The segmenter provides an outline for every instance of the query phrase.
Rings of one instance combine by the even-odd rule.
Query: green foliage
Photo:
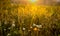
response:
[[[8,36],[23,36],[26,35],[29,36],[30,35],[32,36],[38,33],[37,33],[34,32],[39,32],[40,31],[41,33],[39,33],[40,36],[50,36],[53,35],[53,32],[52,31],[53,31],[53,29],[60,29],[60,7],[59,6],[51,6],[51,7],[46,7],[47,9],[46,10],[48,10],[48,12],[47,13],[52,13],[52,15],[50,17],[46,17],[45,15],[42,15],[42,16],[36,15],[35,18],[32,18],[33,16],[32,16],[29,14],[29,15],[27,15],[26,16],[22,14],[20,14],[20,16],[18,16],[18,7],[19,7],[19,5],[11,3],[10,0],[5,0],[5,1],[2,1],[2,0],[0,1],[1,7],[0,7],[0,20],[1,22],[0,22],[0,30],[1,32],[0,33],[2,33],[1,36],[7,36],[8,35]],[[42,25],[42,28],[38,28],[39,29],[39,31],[34,31],[33,29],[34,29],[34,27],[36,27],[36,26],[33,26],[33,24],[36,24],[36,25]],[[20,7],[25,8],[25,6],[20,6]],[[24,27],[26,30],[23,30]],[[32,27],[31,29],[30,27]],[[30,33],[30,31],[32,32]],[[55,28],[56,27],[56,28]],[[56,31],[55,32],[56,32]],[[29,35],[28,34],[29,34]],[[32,34],[32,35],[31,35]],[[59,36],[60,36],[60,35]]]

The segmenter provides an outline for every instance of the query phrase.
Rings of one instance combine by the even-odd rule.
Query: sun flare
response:
[[[30,3],[35,3],[39,0],[29,0]]]

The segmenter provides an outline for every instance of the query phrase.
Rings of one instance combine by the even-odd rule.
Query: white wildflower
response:
[[[25,30],[25,28],[22,29]]]

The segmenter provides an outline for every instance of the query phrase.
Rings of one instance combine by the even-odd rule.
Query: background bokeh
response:
[[[0,0],[0,36],[60,36],[60,2],[58,2],[54,0],[55,2],[47,5],[45,4],[40,4],[38,5],[35,3],[26,4],[25,1],[27,2],[27,0],[23,1],[25,0]],[[42,2],[40,0],[37,2]],[[47,1],[49,0],[47,0],[45,0]],[[44,0],[42,0],[42,1],[43,1]],[[50,0],[51,1],[53,0]],[[49,3],[49,2],[48,1],[48,3]]]

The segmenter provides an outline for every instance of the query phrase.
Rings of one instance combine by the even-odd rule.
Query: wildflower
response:
[[[36,24],[33,24],[33,26],[36,26]]]
[[[25,28],[22,29],[25,30]]]
[[[10,36],[12,34],[8,33],[7,36]]]
[[[6,29],[3,30],[6,31]]]
[[[12,27],[15,27],[15,24],[12,24]]]

